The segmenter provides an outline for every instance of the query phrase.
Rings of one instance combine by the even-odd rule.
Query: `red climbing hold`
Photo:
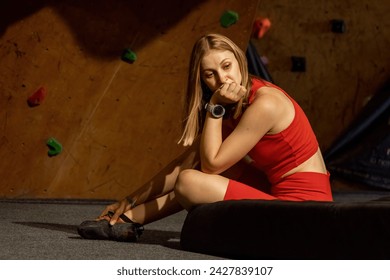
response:
[[[40,105],[44,99],[47,93],[47,92],[46,88],[42,86],[33,94],[29,97],[27,101],[29,106],[32,107],[34,107]]]
[[[256,19],[253,25],[253,29],[252,33],[253,37],[257,38],[259,39],[263,37],[266,32],[270,29],[271,25],[271,21],[267,18],[261,18],[261,17]]]

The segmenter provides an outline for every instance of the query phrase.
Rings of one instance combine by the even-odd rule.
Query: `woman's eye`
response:
[[[212,78],[213,77],[213,73],[206,73],[205,76],[207,78]]]
[[[231,65],[230,62],[229,64],[225,64],[223,67],[225,70],[229,69]]]

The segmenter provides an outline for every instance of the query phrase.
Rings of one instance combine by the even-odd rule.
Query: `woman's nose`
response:
[[[218,73],[217,76],[217,81],[220,85],[224,84],[227,80],[227,77],[222,73]]]

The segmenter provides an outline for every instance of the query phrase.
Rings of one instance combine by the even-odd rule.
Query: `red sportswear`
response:
[[[274,134],[266,134],[261,139],[248,154],[253,161],[254,166],[265,173],[271,185],[270,193],[268,194],[236,181],[230,180],[226,194],[224,199],[272,199],[295,200],[314,200],[331,201],[332,197],[329,179],[329,173],[325,174],[313,172],[298,172],[289,176],[282,178],[284,174],[303,163],[310,158],[318,151],[319,147],[317,139],[305,114],[301,108],[285,91],[271,83],[258,79],[252,79],[252,86],[249,96],[249,105],[253,102],[256,93],[260,88],[265,86],[276,88],[285,94],[291,101],[295,110],[295,115],[293,120],[289,126],[281,132]]]
[[[280,181],[282,175],[303,163],[316,153],[319,147],[316,137],[305,114],[299,105],[284,91],[278,87],[270,83],[255,79],[254,78],[249,97],[249,104],[253,102],[256,93],[259,88],[265,86],[277,88],[281,91],[290,99],[294,106],[295,112],[295,116],[291,124],[284,130],[275,134],[265,134],[262,138],[248,154],[254,160],[253,164],[267,174],[268,179],[272,184]]]

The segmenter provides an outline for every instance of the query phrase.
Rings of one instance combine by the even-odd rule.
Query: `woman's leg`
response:
[[[126,216],[136,223],[145,224],[149,223],[168,216],[184,209],[182,208],[189,209],[194,205],[202,203],[208,203],[223,200],[229,181],[230,180],[219,175],[210,175],[194,169],[185,169],[180,172],[176,178],[175,190],[170,192],[165,195],[141,204],[125,213]]]
[[[258,188],[253,187],[241,182],[236,181],[219,175],[213,175],[200,172],[200,171],[187,169],[181,172],[178,177],[175,187],[175,192],[177,199],[184,208],[188,210],[197,204],[206,203],[210,203],[225,200],[258,199],[269,200],[275,200],[277,198]]]
[[[192,208],[193,206],[204,203],[210,203],[223,200],[229,183],[229,179],[219,175],[207,174],[197,170],[189,169],[183,171],[180,173],[176,182],[175,189],[176,198],[184,208],[188,210]]]
[[[182,170],[188,169],[192,169],[199,165],[199,151],[198,142],[195,142],[192,146],[187,149],[182,155],[175,159],[159,172],[150,180],[141,187],[129,195],[128,198],[135,202],[135,205],[139,205],[148,201],[153,200],[173,191],[177,177]]]
[[[197,170],[191,169],[181,170],[179,175],[175,177],[176,181],[175,190],[163,196],[140,205],[126,212],[125,215],[135,222],[142,224],[146,224],[175,213],[183,209],[183,207],[188,210],[195,205],[203,203],[210,203],[224,200],[228,193],[230,199],[241,199],[245,198],[262,199],[276,199],[258,189],[249,186],[243,183],[237,182],[220,175],[215,175],[207,174]],[[252,171],[246,168],[247,172],[243,173],[247,178],[250,175],[259,181],[261,178],[258,173],[251,174]],[[228,192],[228,187],[230,191]]]
[[[144,225],[163,218],[176,213],[184,209],[177,200],[173,191],[165,195],[158,198],[139,205],[132,209],[124,213],[124,214],[134,222]]]
[[[180,210],[179,205],[173,198],[174,196],[173,190],[177,177],[181,171],[190,168],[195,168],[199,163],[198,142],[195,143],[181,155],[170,163],[150,180],[141,187],[133,192],[128,197],[106,207],[100,215],[98,219],[104,219],[109,220],[111,225],[113,225],[117,222],[124,222],[119,219],[119,216],[125,213],[131,219],[134,215],[134,220],[140,223],[147,223],[156,220],[156,216],[161,218],[174,213]],[[108,216],[109,211],[113,213],[113,215]]]

